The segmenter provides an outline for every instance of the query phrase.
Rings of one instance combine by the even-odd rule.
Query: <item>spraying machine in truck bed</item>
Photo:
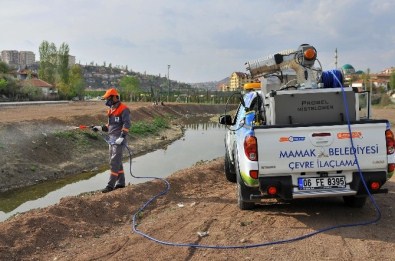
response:
[[[297,49],[280,52],[266,58],[245,63],[250,74],[251,82],[244,85],[245,92],[235,115],[221,115],[219,122],[228,126],[225,138],[225,174],[228,180],[237,183],[238,206],[242,209],[251,209],[258,203],[268,198],[279,198],[285,200],[303,198],[330,197],[342,197],[347,205],[361,208],[365,203],[368,195],[387,191],[383,186],[392,175],[395,167],[394,136],[387,120],[372,120],[370,113],[370,93],[343,86],[343,74],[337,70],[324,71],[314,65],[318,62],[316,49],[312,45],[304,44]]]

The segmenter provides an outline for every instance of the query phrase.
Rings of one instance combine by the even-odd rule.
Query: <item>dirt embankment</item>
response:
[[[395,176],[384,185],[391,192],[373,196],[381,211],[381,219],[377,223],[363,226],[332,229],[336,226],[348,224],[363,223],[373,220],[378,216],[371,200],[363,209],[346,208],[341,198],[333,198],[296,200],[291,203],[268,201],[253,211],[240,211],[237,206],[235,184],[226,181],[223,170],[224,166],[223,157],[209,162],[203,163],[177,172],[169,177],[170,191],[155,201],[137,217],[137,229],[166,244],[156,243],[134,232],[131,226],[134,213],[153,196],[165,189],[165,184],[159,180],[150,181],[105,194],[98,192],[64,198],[56,205],[22,214],[0,223],[0,260],[158,260],[381,260],[394,260],[395,234],[393,223],[395,212],[394,206]],[[297,241],[292,239],[323,229],[322,233]],[[74,125],[85,122],[86,116],[82,116],[80,121],[73,122]],[[172,243],[184,245],[175,247]],[[282,244],[272,244],[273,240]],[[392,111],[387,115],[394,115]],[[188,247],[191,243],[194,247]]]

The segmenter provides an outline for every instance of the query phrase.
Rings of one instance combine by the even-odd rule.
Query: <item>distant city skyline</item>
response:
[[[30,51],[22,50],[24,51],[14,50],[0,50],[0,61],[3,61],[11,65],[16,65],[20,66],[31,65],[39,61],[35,59],[36,56],[34,52]],[[75,56],[69,54],[69,66],[71,66],[75,64]]]
[[[40,61],[30,57],[35,57],[35,53],[31,51],[7,50],[0,50],[0,61],[4,61],[8,63],[9,63],[9,61],[5,59],[3,59],[3,53],[6,52],[18,52],[20,56],[21,54],[27,57],[29,53],[33,55],[28,58],[24,56],[23,60],[30,60],[30,63],[25,63],[21,64],[21,63],[18,65],[29,65]],[[337,62],[337,50],[336,48],[334,57],[335,59],[335,67],[338,69],[342,69],[346,74],[347,68],[348,70],[351,65],[353,71],[357,72],[360,71],[366,72],[362,70],[355,70],[355,69],[352,65],[347,63],[339,66]],[[384,73],[389,73],[390,75],[390,71],[394,71],[395,66],[391,66],[391,67],[381,69],[380,71],[376,72],[368,72],[371,73],[377,73],[375,74]],[[69,58],[72,60],[68,63],[71,65],[78,63],[76,60],[75,56],[69,55]],[[93,65],[103,66],[104,64],[93,63],[95,64]],[[168,72],[169,74],[169,70],[171,65],[168,65]],[[109,62],[104,65],[108,66],[111,62]],[[125,66],[119,65],[120,66],[124,68],[125,68]],[[88,63],[84,64],[88,66]],[[167,74],[163,76],[167,77]],[[223,78],[230,77],[228,76],[227,76]],[[233,71],[232,74],[234,73]]]
[[[1,50],[0,53],[0,60],[8,64],[13,65],[30,65],[35,63],[36,61],[34,52],[25,50],[20,51],[18,50]]]

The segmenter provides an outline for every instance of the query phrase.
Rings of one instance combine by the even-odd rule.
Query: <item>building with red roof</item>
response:
[[[40,79],[36,78],[31,78],[23,81],[22,84],[24,86],[30,86],[35,87],[41,89],[42,93],[43,93],[44,97],[50,98],[54,98],[57,97],[58,92],[56,88],[52,85]]]

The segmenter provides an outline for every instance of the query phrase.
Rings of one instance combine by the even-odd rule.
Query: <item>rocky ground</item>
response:
[[[375,224],[331,230],[332,226],[359,223],[374,220],[377,216],[373,203],[369,201],[363,209],[346,208],[341,199],[298,200],[291,203],[268,201],[253,211],[240,211],[237,206],[235,185],[226,181],[223,171],[223,157],[176,172],[169,177],[170,191],[155,201],[135,217],[138,226],[133,226],[133,216],[145,202],[165,189],[165,184],[160,180],[150,181],[105,194],[95,192],[64,198],[56,205],[18,215],[0,223],[0,260],[390,260],[394,259],[395,235],[393,225],[395,192],[395,181],[394,176],[386,185],[390,193],[377,195],[374,198],[381,211],[381,219]],[[0,109],[1,187],[9,179],[14,180],[5,187],[23,186],[18,180],[28,180],[32,184],[39,181],[43,174],[46,179],[57,178],[85,169],[89,171],[102,162],[108,152],[100,140],[93,151],[83,146],[56,143],[64,136],[52,135],[68,127],[73,133],[72,127],[84,124],[89,125],[104,121],[102,104],[73,103],[68,105],[36,106],[17,108]],[[130,104],[134,120],[161,115],[173,115],[174,120],[171,128],[156,136],[144,137],[132,137],[131,144],[136,152],[160,147],[182,134],[182,123],[179,118],[195,114],[223,113],[222,107],[208,109],[198,105],[177,105],[153,106],[149,104]],[[387,117],[394,124],[393,109],[374,109],[375,118]],[[313,233],[325,228],[325,232],[297,241],[292,239],[299,236]],[[135,232],[134,228],[162,242],[157,243]],[[85,141],[86,134],[80,134],[83,138],[71,135],[70,141]],[[87,137],[89,141],[95,143],[96,139]],[[65,162],[59,171],[59,162]],[[276,240],[283,244],[271,244]],[[50,169],[51,175],[44,175]]]

